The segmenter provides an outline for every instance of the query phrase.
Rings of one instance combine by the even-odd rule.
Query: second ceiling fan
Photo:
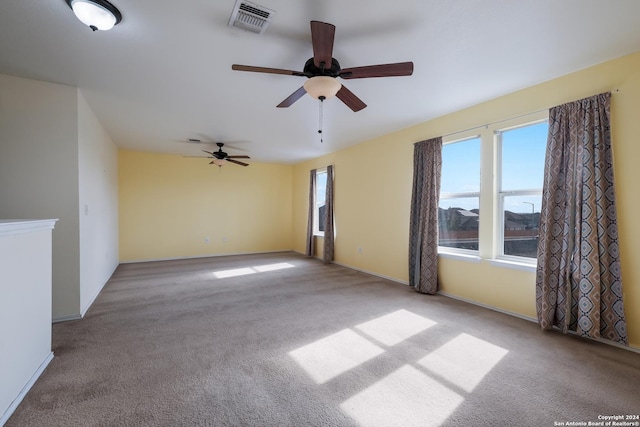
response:
[[[209,164],[214,164],[220,167],[227,162],[233,163],[242,166],[249,166],[249,164],[236,160],[237,159],[250,159],[250,157],[246,155],[229,155],[225,152],[223,150],[224,143],[220,142],[215,142],[218,147],[218,151],[211,151],[201,150],[210,156],[206,158],[214,159]],[[190,141],[195,142],[200,140],[190,139]],[[198,157],[204,157],[202,156],[195,156]]]
[[[302,72],[282,69],[233,64],[231,69],[242,71],[289,75],[307,77],[305,84],[276,106],[284,109],[290,106],[308,92],[313,97],[322,100],[335,96],[355,112],[365,108],[366,104],[337,80],[337,76],[343,79],[350,79],[399,76],[410,76],[413,72],[413,62],[405,62],[364,66],[341,69],[339,62],[332,56],[335,32],[335,26],[331,24],[317,21],[311,21],[311,31],[313,50],[313,57],[306,61]]]

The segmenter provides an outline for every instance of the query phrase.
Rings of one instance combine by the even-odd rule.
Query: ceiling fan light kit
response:
[[[323,99],[321,100],[329,99],[336,96],[337,92],[341,89],[342,85],[336,78],[328,76],[316,76],[308,79],[303,86],[307,94],[308,94],[315,99]]]
[[[106,0],[65,0],[76,16],[81,22],[88,26],[94,31],[100,30],[104,31],[109,30],[119,23],[123,19],[120,11],[113,5]]]

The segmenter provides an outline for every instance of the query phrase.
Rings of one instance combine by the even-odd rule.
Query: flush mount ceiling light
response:
[[[81,22],[90,27],[93,31],[100,30],[108,30],[117,24],[122,20],[122,16],[119,10],[112,4],[105,0],[65,0],[71,8],[76,16]]]

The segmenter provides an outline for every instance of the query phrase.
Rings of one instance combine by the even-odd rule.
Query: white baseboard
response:
[[[450,298],[474,305],[515,317],[536,323],[539,321],[535,318],[518,313],[502,309],[489,305],[465,298],[450,294],[442,291],[438,291],[437,294]]]
[[[438,291],[437,294],[471,304],[519,318],[537,323],[537,319],[517,313],[505,310],[492,306],[488,305],[472,300],[450,294],[446,292]],[[399,283],[409,286],[409,282],[392,277],[383,275],[373,272],[357,268],[334,261],[334,263],[343,267],[375,276]]]
[[[54,318],[52,319],[52,323],[58,323],[63,322],[77,320],[81,320],[83,315],[77,314],[73,315],[72,315]]]
[[[85,308],[81,308],[81,313],[73,315],[66,316],[54,318],[52,319],[52,323],[58,323],[63,322],[83,319],[88,310],[89,310],[102,291],[105,285],[108,283],[108,279],[97,291]]]
[[[112,276],[115,271],[117,267],[117,264],[105,282],[99,288],[95,293],[86,306],[87,307],[81,308],[81,310],[80,317],[83,318],[87,312],[91,307],[106,285]]]
[[[105,282],[97,291],[90,301],[86,306],[87,307],[81,308],[81,310],[80,317],[83,318],[87,312],[91,307],[99,295],[106,284],[108,282]]]
[[[569,334],[577,336],[581,338],[587,339],[605,344],[626,350],[636,353],[640,354],[640,348],[633,347],[629,346],[626,346],[617,342],[611,341],[609,340],[586,337],[579,335],[574,331],[568,331]]]
[[[374,272],[362,269],[361,269],[348,265],[333,261],[331,262],[335,264],[347,268],[374,276],[406,285],[409,285],[408,281],[406,281],[396,278],[389,276],[384,275]],[[322,260],[321,258],[318,259]]]
[[[41,375],[52,360],[54,356],[53,352],[50,352],[45,359],[40,365],[36,371],[6,410],[0,418],[0,426],[3,426],[8,420],[17,408],[32,387]]]
[[[538,323],[538,319],[517,313],[501,309],[475,301],[449,294],[438,290],[438,294],[444,296],[488,309],[525,320]],[[613,341],[588,337],[579,336],[575,331],[568,331],[568,334],[609,345],[640,354],[640,348],[633,347],[624,345]],[[557,332],[561,332],[558,328]]]

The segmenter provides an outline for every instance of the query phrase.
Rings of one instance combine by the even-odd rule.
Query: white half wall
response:
[[[78,90],[78,130],[79,186],[80,263],[80,305],[81,315],[85,314],[114,271],[119,262],[118,245],[118,156],[117,149],[86,101],[80,90]]]
[[[0,427],[8,419],[52,358],[51,343],[51,318],[52,230],[56,220],[26,221],[0,221],[0,339],[3,347],[0,353]]]

